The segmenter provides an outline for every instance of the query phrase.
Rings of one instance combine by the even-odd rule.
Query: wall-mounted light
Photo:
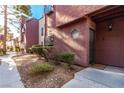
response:
[[[112,21],[109,21],[108,26],[108,31],[112,31],[112,26],[113,28]]]

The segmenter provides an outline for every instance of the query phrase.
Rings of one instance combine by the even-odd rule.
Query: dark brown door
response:
[[[90,47],[89,45],[90,51],[89,50],[90,54],[89,52],[89,58],[90,64],[95,63],[95,31],[92,29],[90,29],[90,42],[89,40],[90,45],[89,43]]]

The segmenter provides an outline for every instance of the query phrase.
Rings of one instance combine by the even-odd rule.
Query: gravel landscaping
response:
[[[13,57],[14,60],[16,64],[21,77],[21,79],[23,83],[26,88],[59,88],[63,86],[63,85],[74,77],[74,73],[83,69],[84,68],[76,65],[73,65],[74,70],[73,68],[73,70],[68,69],[67,65],[66,63],[62,63],[59,65],[54,65],[52,61],[51,61],[48,63],[54,66],[54,70],[50,72],[42,73],[43,74],[33,75],[33,76],[29,74],[29,70],[31,65],[35,63],[39,64],[46,63],[45,61],[44,63],[44,59],[38,60],[38,57],[36,55],[30,54],[25,54],[27,55],[17,56]]]

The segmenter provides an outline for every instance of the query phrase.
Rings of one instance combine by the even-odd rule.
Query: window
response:
[[[44,36],[44,29],[45,28],[41,27],[41,36]]]
[[[71,37],[74,39],[80,38],[79,37],[80,33],[77,29],[73,29],[71,33]]]

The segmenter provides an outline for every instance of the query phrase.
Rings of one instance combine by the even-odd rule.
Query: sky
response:
[[[33,17],[37,19],[39,19],[43,16],[44,10],[43,5],[31,5],[32,18]]]

